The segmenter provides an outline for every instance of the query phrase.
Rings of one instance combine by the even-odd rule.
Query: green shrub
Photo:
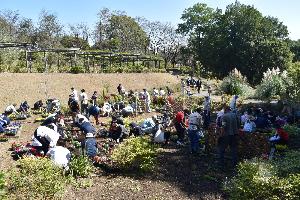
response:
[[[282,177],[288,176],[290,174],[295,174],[300,173],[300,151],[288,151],[282,156],[284,157],[280,157],[274,161],[274,165],[277,167],[278,171],[278,175]]]
[[[289,135],[290,136],[300,136],[300,128],[299,128],[295,125],[290,125],[288,124],[283,127],[283,128]]]
[[[258,85],[255,93],[255,97],[259,99],[265,100],[269,100],[274,97],[278,95],[280,96],[285,95],[287,89],[291,83],[290,79],[287,76],[287,75],[286,71],[282,72],[281,73],[279,69],[271,69],[273,70],[268,69],[268,71],[264,73],[264,77],[260,84]]]
[[[112,159],[116,164],[119,168],[127,170],[132,169],[137,169],[143,171],[149,171],[153,169],[155,165],[155,163],[157,152],[157,147],[156,145],[151,143],[150,139],[147,137],[137,137],[135,138],[130,138],[126,140],[121,144],[115,148],[112,154]]]
[[[263,161],[256,159],[252,159],[254,160],[245,161],[239,164],[238,169],[238,174],[229,181],[225,182],[224,189],[228,192],[230,199],[238,200],[239,199],[288,199],[295,200],[299,198],[300,174],[292,174],[286,177],[281,177],[277,176],[277,169],[276,165],[273,165],[267,161]]]
[[[70,163],[69,166],[70,173],[76,178],[81,177],[87,177],[93,172],[94,168],[91,162],[88,157],[82,156],[77,156],[79,157],[74,157],[72,158]]]
[[[3,172],[0,172],[0,199],[4,199],[5,195],[5,177]]]
[[[251,96],[253,92],[253,90],[249,85],[247,82],[246,78],[242,76],[242,74],[236,69],[233,70],[233,71],[229,73],[229,75],[224,78],[220,86],[220,90],[224,92],[226,94],[232,95],[236,95]]]
[[[76,74],[83,73],[85,72],[85,71],[83,67],[79,66],[73,66],[72,68],[71,66],[70,73]]]
[[[7,180],[7,186],[9,197],[9,199],[61,199],[64,192],[67,180],[63,174],[63,170],[52,163],[52,161],[46,158],[24,158],[18,161],[19,169],[13,169],[8,173]]]

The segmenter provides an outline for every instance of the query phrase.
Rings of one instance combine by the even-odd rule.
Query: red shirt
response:
[[[288,141],[289,137],[288,133],[284,130],[282,128],[278,128],[277,131],[277,132],[281,139],[286,140],[284,141]]]
[[[183,121],[184,117],[184,113],[180,111],[180,112],[177,113],[175,119],[176,117],[176,121],[179,123]]]

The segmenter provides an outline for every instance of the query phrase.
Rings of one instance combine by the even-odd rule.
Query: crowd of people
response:
[[[79,95],[76,89],[72,87],[68,101],[68,105],[72,119],[72,126],[77,128],[85,135],[85,140],[81,141],[85,155],[93,160],[99,151],[96,136],[100,136],[109,138],[117,143],[121,143],[126,138],[130,136],[135,136],[150,135],[155,143],[169,144],[171,133],[173,132],[177,135],[176,145],[183,146],[189,143],[190,147],[190,151],[193,155],[197,155],[205,149],[205,145],[200,145],[200,140],[205,136],[206,132],[211,126],[211,100],[210,93],[204,97],[204,103],[192,111],[184,108],[173,115],[165,111],[159,115],[153,112],[153,105],[158,103],[159,99],[163,99],[166,109],[170,109],[175,102],[171,89],[166,86],[166,91],[162,88],[157,89],[155,88],[151,91],[145,89],[141,92],[126,91],[122,84],[117,85],[117,94],[122,97],[120,102],[114,104],[107,99],[100,104],[98,101],[98,92],[94,91],[90,99],[84,88]],[[270,111],[265,111],[260,108],[250,107],[243,110],[239,107],[237,102],[239,97],[235,94],[228,106],[224,104],[221,111],[217,113],[216,123],[218,138],[218,144],[219,166],[224,166],[224,158],[225,150],[229,145],[232,155],[232,164],[235,166],[238,160],[237,151],[239,131],[243,131],[250,134],[260,129],[268,130],[275,127],[276,134],[270,138],[270,142],[274,147],[274,144],[286,144],[289,138],[288,135],[282,128],[286,123],[289,123],[289,118],[277,115]],[[34,132],[32,138],[32,145],[41,155],[50,157],[53,161],[61,166],[66,167],[71,157],[71,152],[66,148],[61,145],[60,141],[67,137],[64,131],[65,125],[64,116],[60,109],[60,101],[57,99],[49,99],[46,103],[46,108],[48,112],[53,112],[41,124]],[[28,112],[30,107],[26,101],[21,104],[19,109],[15,108],[16,104],[10,105],[6,108],[4,113],[0,117],[0,133],[10,122],[9,115],[13,113]],[[123,117],[127,117],[133,114],[138,110],[141,104],[145,113],[153,113],[152,117],[145,119],[140,123],[131,122],[127,128],[123,122]],[[183,86],[196,85],[199,94],[202,84],[201,80],[187,79]],[[101,127],[105,124],[100,121],[100,116],[112,118],[108,130],[100,130],[97,126]],[[41,99],[34,104],[33,109],[39,109],[44,106]],[[131,99],[133,96],[136,100],[129,101],[125,104],[124,98]],[[94,118],[96,126],[90,120],[91,115]],[[138,98],[140,103],[136,103]]]

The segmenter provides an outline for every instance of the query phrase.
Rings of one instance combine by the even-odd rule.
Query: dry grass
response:
[[[142,74],[138,73],[126,74],[64,74],[62,73],[58,74],[54,73],[50,74],[44,74],[36,73],[28,74],[2,73],[0,76],[0,89],[1,93],[0,98],[0,109],[4,109],[8,105],[14,103],[20,104],[22,101],[27,100],[31,106],[36,100],[56,97],[60,99],[64,105],[66,104],[71,87],[75,87],[78,91],[83,88],[87,91],[88,95],[91,95],[94,90],[101,91],[107,84],[111,93],[115,93],[117,85],[121,83],[126,89],[141,90],[146,87],[150,89],[154,87],[171,86],[179,82],[179,80],[174,76],[164,73],[152,73]]]

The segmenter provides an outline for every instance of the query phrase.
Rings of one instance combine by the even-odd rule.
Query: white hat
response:
[[[90,138],[94,137],[93,133],[87,133],[86,136],[86,138]]]

